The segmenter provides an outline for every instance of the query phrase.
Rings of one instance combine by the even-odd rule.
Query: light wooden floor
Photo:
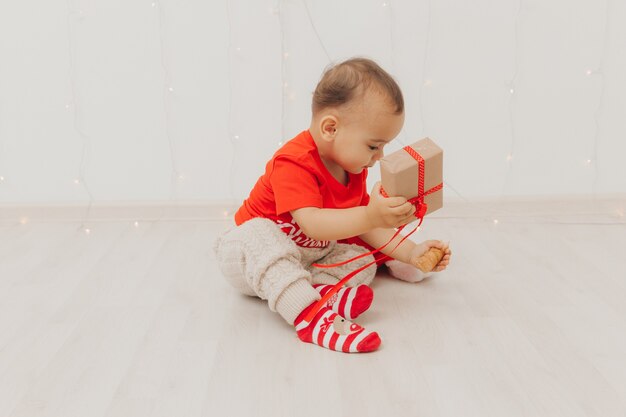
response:
[[[435,219],[427,223],[420,237],[450,240],[454,255],[450,268],[439,276],[415,285],[395,281],[381,273],[373,285],[376,294],[373,307],[357,321],[380,332],[384,344],[377,353],[358,355],[336,353],[298,341],[293,330],[261,301],[236,294],[222,279],[210,248],[215,235],[226,226],[224,222],[155,222],[151,223],[95,222],[89,235],[77,230],[78,223],[0,224],[0,417],[76,416],[380,416],[594,416],[626,416],[626,225],[555,224],[516,217],[496,223],[479,219]]]

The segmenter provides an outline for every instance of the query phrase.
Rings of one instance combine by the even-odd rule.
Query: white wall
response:
[[[77,0],[66,2],[0,0],[0,203],[54,203],[155,200],[220,200],[244,198],[278,144],[308,127],[310,95],[329,58],[334,61],[356,55],[372,57],[396,76],[406,96],[407,122],[393,149],[428,135],[445,149],[445,181],[465,197],[481,196],[612,193],[626,192],[626,169],[622,160],[626,145],[626,2],[586,0],[517,1],[501,0],[389,0],[227,1]]]

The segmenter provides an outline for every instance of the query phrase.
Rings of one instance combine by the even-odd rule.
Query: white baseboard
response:
[[[239,205],[232,202],[197,202],[193,201],[171,202],[151,202],[117,202],[113,203],[95,202],[90,206],[86,204],[70,204],[0,205],[0,221],[87,221],[134,221],[181,220],[198,221],[223,220],[233,216]]]
[[[147,221],[166,220],[175,221],[211,221],[231,219],[241,202],[225,201],[191,201],[169,202],[149,201],[145,202],[96,202],[89,206],[85,204],[0,204],[0,222],[44,221]],[[488,218],[537,217],[582,218],[586,217],[603,218],[623,221],[626,208],[626,194],[614,194],[591,197],[565,196],[512,197],[500,198],[476,198],[466,201],[451,196],[446,197],[443,208],[429,215],[429,219],[460,218]]]

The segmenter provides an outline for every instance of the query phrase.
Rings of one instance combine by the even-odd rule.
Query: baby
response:
[[[399,134],[404,122],[404,103],[400,88],[390,75],[370,59],[354,58],[330,67],[323,75],[314,92],[310,127],[282,146],[267,164],[264,172],[234,217],[236,225],[220,236],[215,243],[215,252],[224,277],[240,292],[267,300],[270,310],[278,312],[295,330],[300,340],[333,350],[347,352],[366,352],[376,350],[381,342],[378,334],[352,322],[372,305],[373,293],[369,286],[378,267],[386,261],[391,273],[410,281],[422,279],[414,265],[423,253],[432,247],[439,247],[446,254],[433,271],[443,271],[449,263],[451,251],[442,241],[430,240],[417,244],[407,239],[388,256],[402,237],[398,236],[376,256],[368,255],[347,264],[331,268],[317,268],[312,263],[333,264],[367,253],[391,240],[397,228],[415,220],[415,207],[402,197],[382,197],[378,182],[368,196],[366,186],[367,171],[382,157],[384,148]],[[320,309],[311,321],[303,320],[319,299],[347,274],[369,263],[374,264],[357,274]]]

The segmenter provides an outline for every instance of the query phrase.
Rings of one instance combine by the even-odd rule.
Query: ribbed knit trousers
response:
[[[255,217],[239,226],[232,227],[217,238],[213,248],[223,275],[230,284],[241,293],[267,300],[270,310],[277,312],[291,325],[301,311],[315,301],[321,298],[319,294],[311,285],[316,284],[334,284],[354,270],[374,260],[372,254],[342,266],[330,268],[316,268],[311,263],[329,264],[343,261],[367,252],[367,249],[355,244],[342,244],[332,241],[327,248],[306,248],[298,246],[271,220]],[[357,274],[348,281],[348,286],[371,283],[376,273],[375,264]]]

